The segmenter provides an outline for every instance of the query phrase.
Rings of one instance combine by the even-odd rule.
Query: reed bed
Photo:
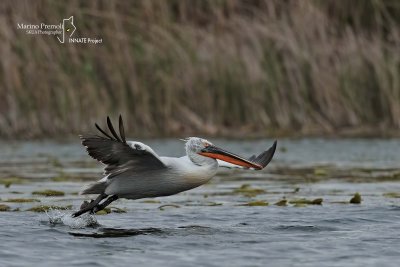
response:
[[[42,138],[74,135],[92,130],[94,122],[104,122],[107,115],[115,119],[121,113],[125,118],[127,131],[130,136],[147,137],[164,136],[211,135],[238,137],[245,136],[350,134],[355,135],[386,135],[400,131],[400,2],[394,0],[354,1],[339,0],[277,1],[266,0],[250,1],[221,0],[167,1],[152,0],[122,1],[23,1],[1,1],[0,6],[0,37],[1,41],[0,90],[0,136],[7,138]],[[42,23],[55,24],[72,15],[77,28],[75,36],[102,37],[103,43],[98,45],[60,44],[54,36],[31,36],[17,29],[17,23]]]

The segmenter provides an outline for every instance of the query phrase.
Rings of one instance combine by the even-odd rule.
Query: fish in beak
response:
[[[258,156],[254,155],[248,159],[242,158],[244,157],[239,156],[227,151],[213,145],[207,146],[201,150],[200,155],[212,158],[221,160],[233,164],[247,168],[253,168],[257,170],[261,170],[261,169],[265,168],[272,159],[276,149],[277,142],[276,140],[270,148],[259,155]]]

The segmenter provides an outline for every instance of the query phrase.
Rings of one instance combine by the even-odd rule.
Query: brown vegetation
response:
[[[138,136],[206,134],[212,135],[271,134],[331,134],[357,129],[378,134],[400,130],[400,3],[394,0],[354,1],[339,0],[277,1],[264,0],[244,1],[212,0],[177,1],[141,0],[137,1],[1,1],[0,6],[0,37],[1,41],[0,90],[0,135],[7,137],[44,137],[80,133],[92,130],[94,121],[103,122],[108,113],[116,117],[120,113],[125,117],[128,133]],[[17,29],[17,23],[42,23],[55,24],[73,14],[77,37],[82,36],[104,38],[100,45],[60,44],[54,36],[33,36]]]

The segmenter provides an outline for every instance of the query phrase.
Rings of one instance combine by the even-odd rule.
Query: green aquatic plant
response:
[[[6,187],[4,188],[8,188],[13,184],[22,184],[27,182],[27,179],[25,179],[17,177],[9,177],[7,178],[0,178],[0,184],[2,184]]]
[[[274,204],[274,205],[279,206],[287,206],[287,200],[285,199],[283,199],[279,201]]]
[[[240,206],[268,206],[269,204],[268,202],[261,200],[257,200],[259,201],[254,201],[243,204],[237,205]]]
[[[26,210],[26,211],[39,212],[46,212],[50,210],[70,210],[72,209],[72,205],[63,206],[47,205],[42,205],[38,206],[32,207]]]
[[[55,190],[49,189],[45,189],[47,190],[37,191],[32,192],[33,195],[39,195],[48,197],[51,196],[63,196],[66,194],[62,191]]]
[[[157,208],[162,211],[166,209],[167,208],[180,208],[180,206],[175,204],[164,204],[166,205],[162,205]]]
[[[96,212],[96,215],[105,215],[111,213],[111,208],[107,207],[101,210]]]
[[[209,202],[205,205],[208,206],[221,206],[224,204],[221,203],[213,202]]]
[[[9,206],[4,204],[0,204],[0,212],[10,211],[10,207]]]
[[[116,213],[125,213],[128,212],[124,209],[123,209],[116,207],[110,207],[111,211],[111,212]]]
[[[357,192],[357,194],[356,192],[352,198],[351,198],[349,202],[352,204],[360,204],[362,200],[362,199],[361,195]]]
[[[294,199],[289,201],[290,204],[296,204],[294,205],[299,204],[318,205],[322,205],[323,200],[322,198],[318,198],[311,200],[303,198],[299,199]]]
[[[317,199],[313,199],[311,203],[313,205],[322,205],[323,199],[321,198],[315,198]]]
[[[319,176],[326,176],[327,174],[327,170],[322,168],[315,168],[314,171],[314,175]]]
[[[158,204],[162,202],[158,200],[148,199],[146,200],[141,201],[141,203],[156,204]]]
[[[12,198],[10,199],[4,200],[4,202],[22,203],[29,203],[36,202],[40,202],[40,200],[31,198]]]

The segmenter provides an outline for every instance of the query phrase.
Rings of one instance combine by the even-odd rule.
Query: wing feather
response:
[[[110,131],[117,141],[122,142],[118,135],[114,129],[114,128],[108,115],[107,118],[107,124],[109,128]]]
[[[122,118],[120,115],[119,123],[120,137],[116,132],[108,116],[107,119],[107,123],[110,131],[114,137],[114,138],[109,135],[96,124],[96,127],[105,137],[98,135],[81,135],[82,145],[85,146],[87,151],[90,156],[106,165],[104,170],[109,179],[119,175],[128,171],[138,172],[166,168],[165,164],[161,160],[153,151],[146,146],[137,142],[126,142]]]

